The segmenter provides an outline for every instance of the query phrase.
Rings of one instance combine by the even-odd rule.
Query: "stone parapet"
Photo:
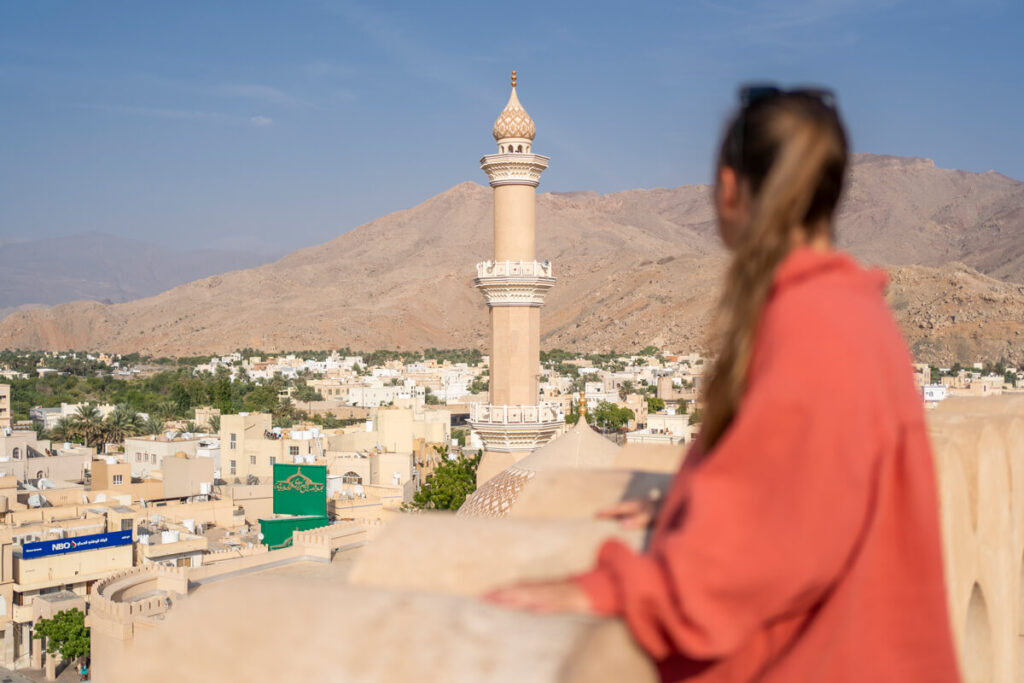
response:
[[[1016,396],[949,398],[928,413],[940,500],[946,582],[951,624],[966,681],[1005,683],[1020,681],[1024,671],[1024,640],[1018,635],[1024,622],[1024,442],[1024,397]]]

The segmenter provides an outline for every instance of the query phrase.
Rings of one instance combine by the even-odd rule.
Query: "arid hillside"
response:
[[[206,249],[177,250],[142,241],[92,232],[80,234],[0,244],[0,318],[19,309],[85,299],[107,303],[120,303],[157,294],[173,287],[215,274],[262,265],[274,260],[273,256],[253,252]]]
[[[0,322],[0,347],[137,351],[172,355],[227,351],[248,345],[273,350],[348,346],[361,349],[485,346],[487,321],[482,298],[473,288],[474,264],[492,254],[491,189],[468,181],[413,207],[360,226],[323,245],[297,251],[274,263],[199,280],[148,298],[115,305],[81,302],[14,313]],[[996,173],[977,174],[940,169],[928,160],[865,155],[856,158],[839,225],[842,246],[868,263],[891,267],[890,301],[917,356],[935,362],[989,358],[1024,359],[1024,184]],[[604,195],[588,192],[538,195],[538,258],[552,260],[558,281],[542,314],[544,346],[594,350],[632,350],[651,343],[676,348],[701,347],[726,256],[717,243],[706,185],[669,189],[633,190]]]

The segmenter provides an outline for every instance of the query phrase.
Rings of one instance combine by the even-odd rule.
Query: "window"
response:
[[[135,455],[135,460],[137,463],[141,462],[141,454],[137,453]]]
[[[289,455],[294,456],[300,455],[299,454],[299,447],[297,446],[289,446]]]
[[[18,447],[14,447],[16,448],[13,448],[12,455],[14,459],[19,459],[20,457],[20,450]]]
[[[256,465],[256,457],[255,455],[251,455],[249,459],[250,461],[250,465]]]
[[[343,475],[342,481],[346,484],[361,484],[362,480],[361,476],[354,472],[350,471]]]
[[[150,454],[151,463],[155,464],[157,461],[157,456],[154,452],[153,454]]]
[[[234,450],[237,448],[237,437],[236,433],[230,433],[230,440],[229,449]]]
[[[272,466],[276,464],[276,457],[274,456],[270,456],[269,459],[269,464]]]
[[[230,470],[229,470],[232,475],[236,474],[236,469],[237,469],[235,460],[230,460]]]
[[[121,485],[123,482],[123,475],[119,474],[114,474],[113,477],[112,483],[114,486]]]

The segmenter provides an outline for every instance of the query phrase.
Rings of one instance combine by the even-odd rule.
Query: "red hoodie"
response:
[[[598,613],[623,616],[638,643],[656,660],[664,681],[809,681],[959,681],[959,675],[948,621],[941,554],[936,483],[921,398],[911,379],[911,357],[883,299],[884,273],[864,271],[846,254],[798,248],[779,266],[755,341],[746,390],[735,419],[709,454],[701,453],[698,439],[665,499],[646,553],[638,555],[619,542],[609,541],[601,548],[596,569],[578,578]]]

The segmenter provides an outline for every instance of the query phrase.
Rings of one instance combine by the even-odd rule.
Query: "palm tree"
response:
[[[164,401],[158,404],[154,412],[157,417],[165,421],[174,419],[177,413],[177,408],[176,404],[170,401]]]
[[[214,415],[209,418],[208,424],[209,428],[212,433],[220,433],[220,427],[221,419],[219,415]]]
[[[66,416],[61,418],[51,430],[51,435],[54,440],[67,442],[73,440],[77,435],[76,424],[74,418],[70,416]]]
[[[73,417],[76,433],[83,438],[85,446],[90,446],[92,441],[101,440],[103,433],[103,425],[100,411],[94,405],[88,404],[84,404],[78,407]]]
[[[139,433],[142,427],[142,421],[139,415],[125,404],[120,404],[107,417],[104,423],[107,439],[115,443],[123,442],[126,437],[133,436]]]
[[[154,418],[152,416],[144,421],[140,431],[145,435],[158,435],[163,433],[165,429],[165,424],[163,420]]]
[[[182,432],[194,434],[201,431],[198,425],[193,421],[188,421],[184,426]]]

